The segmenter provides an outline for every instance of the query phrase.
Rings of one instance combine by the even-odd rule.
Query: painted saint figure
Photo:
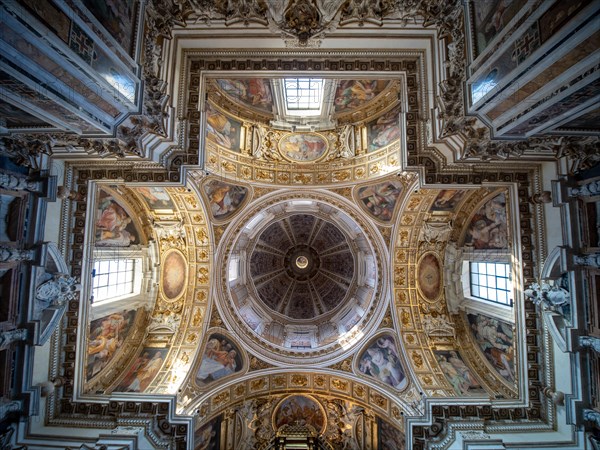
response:
[[[406,377],[399,358],[395,343],[392,337],[387,335],[381,337],[367,348],[362,354],[359,360],[359,371],[367,375],[371,375],[382,382],[401,390],[407,383]]]
[[[225,337],[218,335],[212,335],[206,346],[197,375],[197,380],[202,383],[208,383],[234,373],[241,369],[241,361],[239,358],[237,349]]]

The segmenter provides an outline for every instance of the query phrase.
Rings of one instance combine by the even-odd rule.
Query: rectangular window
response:
[[[297,78],[292,79],[285,79],[285,86],[286,106],[289,111],[300,112],[313,112],[318,115],[321,109],[322,103],[323,83],[323,79]]]
[[[92,273],[93,282],[92,289],[93,301],[96,302],[128,295],[134,293],[134,279],[135,259],[120,259],[118,260],[99,260],[94,262],[94,267]]]
[[[513,301],[511,297],[512,289],[512,284],[510,278],[510,269],[508,264],[502,263],[470,262],[470,280],[471,296],[513,307]]]

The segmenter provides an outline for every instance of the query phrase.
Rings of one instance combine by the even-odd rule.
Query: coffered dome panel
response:
[[[356,255],[343,232],[334,224],[312,214],[294,214],[272,223],[259,235],[254,248],[250,250],[249,276],[257,291],[259,300],[271,310],[292,319],[301,320],[311,320],[341,305],[351,292],[349,289],[353,281]]]

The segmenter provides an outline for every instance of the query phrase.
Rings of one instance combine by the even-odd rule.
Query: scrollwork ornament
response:
[[[592,350],[598,354],[600,354],[600,339],[596,337],[592,336],[580,336],[579,339],[579,344],[581,348],[588,348]]]
[[[358,444],[355,440],[352,432],[358,419],[364,412],[364,408],[360,407],[356,405],[352,405],[340,399],[332,399],[330,400],[325,400],[325,407],[327,415],[327,427],[325,431],[324,436],[327,441],[336,444],[341,448],[358,448]]]
[[[23,328],[7,331],[5,331],[0,333],[0,349],[5,349],[9,347],[12,343],[19,342],[27,340],[28,336],[28,330]]]
[[[583,420],[591,423],[595,425],[595,427],[600,428],[600,412],[596,411],[592,409],[584,409],[583,412]]]

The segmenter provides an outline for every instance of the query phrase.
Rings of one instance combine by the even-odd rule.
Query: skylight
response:
[[[312,116],[320,115],[323,101],[323,79],[299,78],[284,79],[286,103],[286,107],[289,113],[293,115]]]

